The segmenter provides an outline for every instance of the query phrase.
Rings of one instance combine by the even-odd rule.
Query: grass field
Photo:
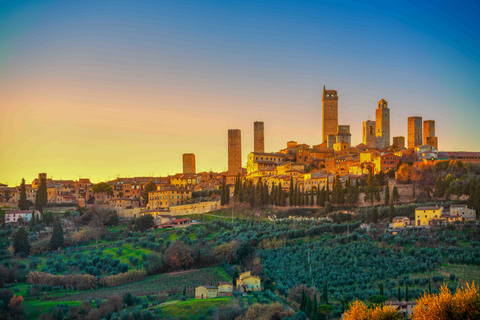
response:
[[[96,299],[94,298],[106,299],[113,294],[129,292],[136,296],[143,296],[157,294],[161,292],[176,291],[181,292],[185,286],[194,287],[207,284],[215,284],[220,281],[230,281],[231,279],[222,268],[219,266],[210,268],[191,270],[152,276],[140,281],[115,287],[104,288],[100,288],[92,290],[80,291],[74,291],[66,292],[65,290],[54,292],[50,295],[57,301],[82,301],[89,298]]]
[[[208,318],[208,312],[214,308],[220,309],[231,309],[234,303],[239,303],[237,299],[233,297],[218,297],[220,298],[204,299],[192,299],[185,301],[176,301],[176,303],[168,303],[162,306],[161,305],[162,315],[165,316],[169,316],[175,319],[197,319],[202,316]]]
[[[440,270],[448,274],[453,273],[458,276],[462,280],[470,283],[473,281],[478,284],[480,284],[480,266],[470,265],[449,264],[445,264],[440,267]]]

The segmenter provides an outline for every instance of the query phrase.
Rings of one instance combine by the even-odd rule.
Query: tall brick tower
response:
[[[254,121],[254,152],[264,153],[264,122],[260,122],[256,121],[255,123]]]
[[[241,146],[241,130],[237,129],[229,129],[228,132],[228,173],[232,174],[240,173],[242,165]]]
[[[435,135],[435,121],[433,120],[427,120],[423,122],[423,144],[428,144],[434,146],[437,150],[438,148],[438,139]]]
[[[194,174],[196,173],[195,156],[193,153],[185,153],[187,154],[183,154],[183,173],[186,174]]]
[[[408,117],[408,148],[414,148],[414,147],[422,145],[422,117]]]
[[[388,149],[390,146],[390,110],[388,107],[388,102],[382,99],[378,102],[378,106],[376,110],[376,126],[375,124],[376,132],[376,147],[380,149]]]
[[[376,122],[374,121],[369,120],[364,122],[363,123],[363,144],[365,144],[367,148],[375,148],[376,146],[376,129],[375,131]]]
[[[322,136],[323,142],[327,142],[328,135],[336,135],[337,131],[338,121],[338,96],[336,90],[325,90],[325,85],[323,89],[322,104]]]

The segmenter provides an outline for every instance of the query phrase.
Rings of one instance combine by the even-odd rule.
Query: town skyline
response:
[[[418,116],[436,121],[436,135],[440,138],[439,149],[443,151],[479,151],[478,132],[480,91],[478,78],[480,45],[474,40],[478,33],[477,14],[480,10],[476,5],[459,7],[453,2],[438,4],[379,3],[375,5],[309,2],[276,4],[266,2],[253,5],[239,3],[183,2],[172,3],[127,1],[117,4],[101,1],[63,6],[59,0],[37,5],[25,0],[1,5],[0,18],[0,41],[5,47],[0,56],[0,182],[17,186],[22,177],[35,177],[40,171],[57,178],[68,179],[87,177],[96,182],[117,176],[163,176],[181,171],[182,153],[195,153],[198,171],[223,171],[227,169],[227,129],[240,129],[242,133],[242,165],[253,148],[253,121],[265,122],[265,151],[280,150],[290,140],[314,145],[322,142],[322,86],[339,92],[339,124],[350,125],[353,146],[362,142],[362,122],[375,119],[376,104],[382,98],[388,101],[392,119],[391,136],[407,136],[407,117]]]

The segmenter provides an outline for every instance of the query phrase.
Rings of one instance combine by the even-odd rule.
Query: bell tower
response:
[[[328,135],[336,135],[337,131],[338,121],[338,96],[336,90],[326,90],[324,84],[322,99],[322,135],[323,143],[327,142]]]

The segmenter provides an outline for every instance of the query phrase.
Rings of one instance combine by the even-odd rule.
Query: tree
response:
[[[137,231],[143,232],[153,227],[154,225],[154,219],[153,215],[146,213],[148,214],[144,214],[139,217],[135,219],[135,227]]]
[[[378,208],[376,207],[375,206],[372,210],[372,215],[371,219],[372,223],[378,223],[379,215]]]
[[[371,172],[368,176],[367,180],[367,184],[365,192],[365,201],[370,201],[372,206],[373,206],[374,200],[378,191],[378,185],[377,178],[376,180]]]
[[[385,205],[389,204],[390,200],[390,192],[388,183],[385,185],[384,194]]]
[[[326,198],[325,202],[326,201],[330,202],[329,187],[329,177],[327,173],[326,186]]]
[[[328,299],[328,287],[326,279],[323,284],[322,301],[325,304],[329,304]]]
[[[28,234],[25,228],[24,227],[20,227],[15,234],[13,240],[13,245],[15,254],[22,254],[20,253],[28,254],[30,251],[30,245],[28,241]]]
[[[317,307],[318,314],[319,313],[323,315],[324,315],[325,319],[328,320],[330,315],[334,310],[335,308],[332,306],[327,304],[323,304]]]
[[[156,191],[157,189],[157,188],[153,180],[150,180],[145,186],[144,191],[142,195],[142,200],[145,205],[148,204],[149,200],[149,192]],[[105,187],[108,193],[108,188]]]
[[[319,193],[317,204],[317,205],[322,207],[325,206],[326,198],[326,191],[324,186]]]
[[[61,220],[57,217],[54,222],[52,234],[50,242],[51,245],[54,250],[59,248],[63,246],[64,242],[63,228],[62,227]]]
[[[461,319],[480,319],[480,298],[477,287],[472,283],[470,286],[467,282],[467,288],[458,288],[454,294],[451,293],[446,284],[441,287],[439,294],[430,294],[426,292],[417,301],[412,320],[446,319],[460,320]]]
[[[389,212],[389,216],[388,214],[389,220],[390,221],[392,221],[395,216],[395,208],[393,202],[393,198],[390,203]]]
[[[100,183],[93,185],[93,189],[94,193],[98,194],[102,194],[102,203],[104,203],[104,198],[105,194],[110,195],[114,194],[113,193],[113,190],[111,186],[108,183],[104,182],[100,182]]]
[[[480,214],[480,180],[479,180],[476,185],[474,197],[473,204],[474,209],[476,209],[477,214]]]
[[[12,316],[14,316],[14,319],[19,319],[19,316],[22,314],[23,310],[23,304],[24,300],[22,296],[23,295],[14,295],[9,302],[8,307],[9,307],[9,311]]]
[[[293,206],[295,201],[294,200],[294,191],[293,180],[293,176],[291,176],[290,182],[289,199],[289,205],[292,206]]]
[[[226,204],[226,186],[225,181],[224,181],[221,188],[221,206],[227,205]]]
[[[36,194],[35,201],[35,208],[41,212],[43,213],[44,208],[48,202],[48,198],[46,181],[45,177],[40,179],[40,184]]]
[[[239,278],[239,273],[237,269],[235,269],[232,277],[232,283],[234,288],[236,288],[236,279]]]
[[[111,218],[110,216],[113,214],[117,215],[116,214],[115,212],[108,208],[97,206],[93,206],[89,208],[88,215],[92,216],[93,218],[93,222],[98,225],[102,227],[104,227]]]
[[[357,300],[350,305],[349,310],[345,312],[343,320],[380,320],[398,320],[402,319],[401,315],[394,307],[382,305],[378,305],[372,308],[368,308],[363,302]]]
[[[26,210],[29,208],[30,204],[28,200],[27,199],[26,192],[25,179],[22,179],[22,182],[20,188],[20,195],[18,203],[18,206],[20,210]]]
[[[192,251],[190,247],[184,243],[180,241],[176,241],[165,251],[165,262],[167,266],[171,269],[176,270],[181,269],[185,270],[193,265],[194,261],[192,257]]]
[[[438,177],[435,183],[434,190],[434,196],[437,197],[443,197],[444,193],[445,193],[445,189],[444,182],[441,176],[438,176]]]
[[[399,199],[399,195],[397,186],[394,186],[392,192],[392,198],[395,204],[397,203]]]
[[[262,206],[263,202],[263,185],[261,177],[258,180],[255,192],[255,205],[258,206]]]

